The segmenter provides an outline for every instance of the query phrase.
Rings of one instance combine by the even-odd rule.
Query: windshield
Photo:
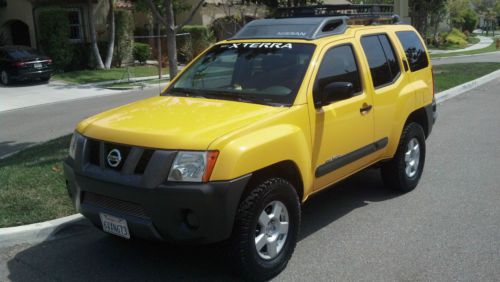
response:
[[[230,43],[215,46],[197,61],[187,70],[182,75],[174,84],[170,86],[164,94],[176,96],[189,96],[233,100],[279,106],[292,104],[299,88],[315,47],[311,44],[293,43],[267,43]]]

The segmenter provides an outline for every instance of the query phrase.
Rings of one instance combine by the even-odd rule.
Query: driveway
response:
[[[277,277],[275,281],[498,281],[500,274],[500,197],[498,168],[500,156],[500,130],[492,130],[498,128],[500,97],[498,91],[500,83],[496,80],[438,105],[439,119],[428,141],[426,165],[422,179],[417,189],[404,195],[385,190],[376,169],[366,170],[340,184],[311,198],[304,206],[300,238],[294,255],[284,272]],[[124,241],[105,234],[82,223],[58,232],[59,239],[34,245],[24,245],[0,249],[0,281],[202,281],[235,281],[238,277],[231,273],[221,244],[200,247],[178,246],[140,241]]]
[[[0,112],[41,105],[65,101],[85,99],[95,97],[107,96],[124,92],[119,90],[111,90],[98,87],[93,84],[79,85],[68,84],[64,82],[51,80],[49,83],[28,83],[30,84],[20,83],[6,86],[0,85]]]

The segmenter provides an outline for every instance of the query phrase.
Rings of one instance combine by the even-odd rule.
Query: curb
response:
[[[489,51],[491,52],[487,52],[475,54],[455,55],[451,56],[437,57],[431,57],[431,61],[433,60],[440,61],[438,60],[443,60],[455,58],[459,58],[476,56],[489,55],[497,53],[500,53],[500,51]]]
[[[452,98],[464,93],[470,90],[485,84],[498,78],[500,78],[500,69],[481,77],[463,84],[454,87],[436,94],[436,102],[441,103]]]
[[[80,214],[76,214],[65,217],[44,222],[14,227],[0,228],[0,247],[8,247],[24,243],[38,243],[44,241],[48,241],[68,236],[91,226],[91,224]],[[489,74],[474,80],[436,94],[436,103],[441,103],[466,92],[496,79],[496,78],[500,78],[500,70],[498,70]]]
[[[81,84],[73,84],[76,86],[85,88],[86,87],[93,87],[109,85],[118,83],[129,82],[137,82],[158,79],[158,75],[154,76],[142,77],[140,77],[125,79],[113,80],[97,82],[93,83]],[[161,77],[166,80],[170,79],[170,74],[166,74]]]
[[[44,241],[48,241],[69,236],[78,232],[91,226],[89,222],[85,220],[81,213],[68,216],[48,221],[26,225],[14,227],[0,228],[0,248],[13,246],[25,243],[38,243]]]

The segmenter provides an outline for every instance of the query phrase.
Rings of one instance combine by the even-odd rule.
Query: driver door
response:
[[[366,91],[366,72],[361,66],[359,58],[352,43],[347,42],[328,46],[323,51],[322,60],[316,74],[312,90],[315,107],[313,122],[313,140],[314,144],[313,159],[315,179],[314,186],[315,190],[328,186],[333,182],[341,179],[364,167],[375,159],[373,149],[376,144],[374,140],[373,99],[372,95]],[[349,97],[341,97],[326,105],[318,105],[324,86],[334,82],[351,82],[355,93]]]

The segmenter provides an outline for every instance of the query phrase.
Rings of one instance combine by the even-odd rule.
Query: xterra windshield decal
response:
[[[269,49],[273,48],[278,49],[282,49],[286,48],[290,49],[294,48],[292,43],[281,43],[275,42],[277,43],[268,42],[264,42],[266,43],[239,43],[225,44],[221,45],[221,48],[235,49],[242,48],[256,48],[254,49],[260,48]]]

